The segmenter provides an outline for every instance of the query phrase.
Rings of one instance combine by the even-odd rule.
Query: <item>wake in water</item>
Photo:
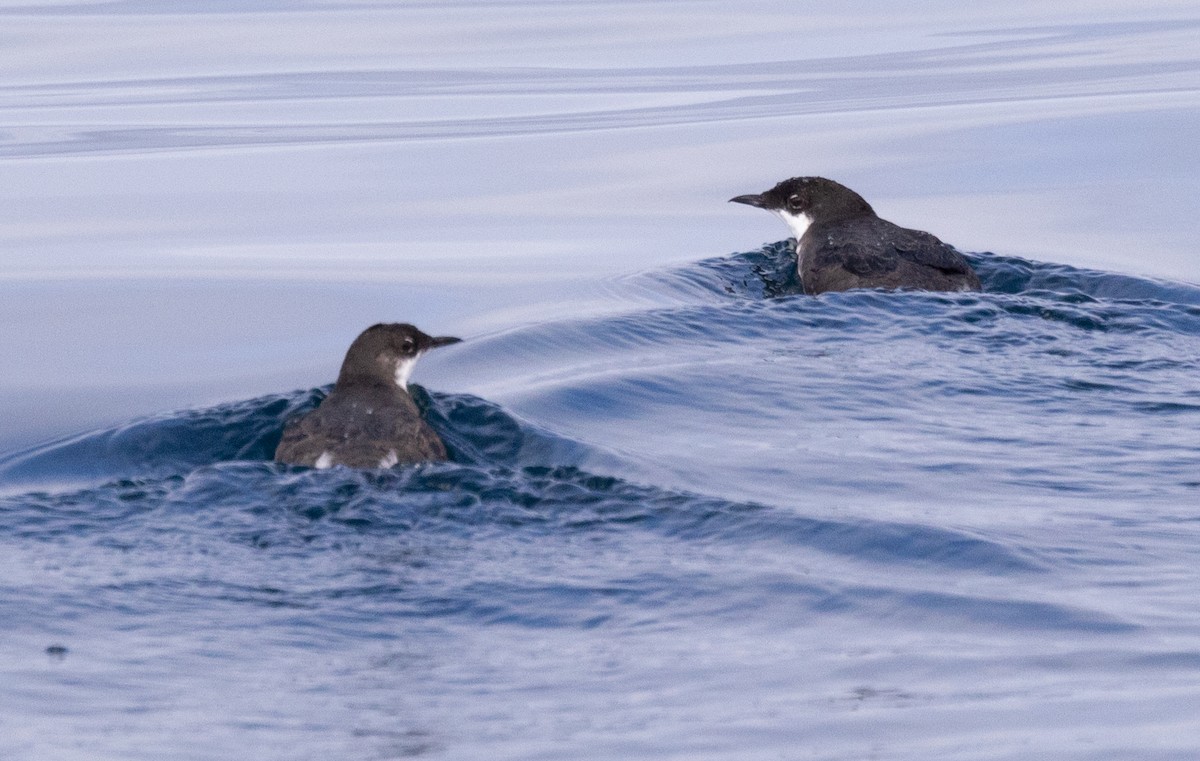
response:
[[[332,386],[232,403],[210,408],[167,413],[116,427],[60,440],[0,459],[0,484],[67,485],[113,479],[154,478],[185,475],[198,467],[233,461],[271,461],[286,422],[312,411],[322,402]],[[434,399],[420,386],[410,385],[411,392],[426,417],[443,436],[454,461],[466,465],[518,467],[527,464],[547,465],[555,461],[570,462],[572,449],[578,446],[516,419],[486,401],[466,395],[439,395]],[[288,472],[284,466],[276,466],[277,472]]]
[[[990,253],[965,254],[983,284],[983,295],[1016,295],[1053,302],[1062,301],[1078,303],[1080,298],[1156,306],[1200,307],[1200,286],[1041,262]],[[660,284],[674,290],[695,295],[706,293],[756,300],[805,295],[796,271],[794,241],[785,240],[766,245],[755,251],[703,260],[679,269],[644,273],[630,277],[630,281]],[[898,296],[921,291],[884,292],[859,290],[850,293],[891,293]]]
[[[561,406],[558,395],[587,396],[587,404],[569,402],[575,417],[585,408],[601,417],[667,390],[656,386],[621,389],[623,378],[635,378],[654,364],[641,351],[667,349],[666,364],[677,369],[685,389],[688,375],[710,366],[704,355],[749,356],[782,342],[791,351],[814,342],[895,343],[951,336],[954,350],[966,356],[1029,345],[1058,361],[1077,352],[1066,345],[1075,331],[1103,334],[1151,333],[1150,347],[1200,335],[1200,287],[984,254],[969,257],[985,284],[983,294],[855,291],[812,297],[802,295],[790,242],[783,241],[752,252],[705,260],[680,269],[647,273],[622,279],[620,289],[653,292],[661,302],[679,301],[675,306],[589,320],[544,325],[472,342],[472,351],[487,355],[523,351],[518,345],[527,338],[555,369],[556,384],[540,393],[550,406]],[[0,487],[12,493],[24,487],[63,486],[117,479],[179,476],[195,468],[224,462],[271,460],[284,423],[313,410],[328,393],[329,387],[223,405],[218,408],[167,413],[111,429],[71,437],[0,458]],[[481,467],[580,467],[606,455],[593,446],[520,419],[493,404],[469,395],[429,394],[414,385],[414,397],[458,464]],[[1097,370],[1119,371],[1124,379],[1141,369],[1185,375],[1194,370],[1194,354],[1138,351],[1135,359],[1125,339],[1115,338],[1109,357],[1088,356],[1090,371],[1071,376],[1098,387],[1119,387],[1095,375]],[[581,357],[598,358],[608,369],[597,388],[590,377],[572,378],[571,363]],[[757,382],[769,385],[788,374],[775,363],[756,372]],[[847,367],[841,379],[847,389],[854,389],[854,367]],[[536,386],[540,362],[530,362],[530,382]],[[812,368],[807,368],[804,384],[813,386]],[[925,386],[933,379],[914,376],[909,379]],[[604,389],[618,389],[623,401]]]
[[[4,459],[0,476],[7,486],[41,484],[44,488],[0,498],[0,513],[10,534],[31,539],[118,533],[143,539],[167,532],[184,513],[237,541],[263,547],[343,545],[363,532],[382,535],[410,531],[462,536],[499,529],[547,534],[602,531],[635,526],[680,539],[786,543],[863,560],[930,563],[949,567],[1038,572],[1036,561],[969,535],[935,528],[878,521],[841,522],[810,519],[750,503],[740,503],[640,485],[587,472],[572,465],[582,447],[529,425],[490,403],[468,395],[430,394],[412,385],[416,398],[451,450],[453,462],[372,471],[296,468],[269,462],[285,420],[316,407],[328,389],[269,397],[159,417],[54,443]]]
[[[247,722],[280,747],[317,736],[340,757],[395,757],[397,725],[408,756],[463,741],[439,707],[449,705],[507,728],[527,726],[527,696],[550,696],[558,718],[605,715],[621,731],[645,718],[636,696],[696,683],[659,733],[682,744],[702,720],[742,709],[729,695],[752,695],[746,721],[760,722],[761,703],[829,723],[836,738],[854,737],[854,711],[918,703],[943,738],[948,717],[1003,715],[1053,689],[1067,709],[1088,713],[1094,705],[1073,692],[1080,673],[1117,691],[1144,683],[1131,702],[1155,701],[1156,723],[1195,682],[1200,656],[1158,635],[1165,621],[1186,630],[1195,581],[1186,572],[1200,533],[1194,506],[1200,483],[1200,288],[986,255],[973,256],[985,293],[849,292],[799,295],[790,248],[785,242],[744,254],[621,279],[614,287],[647,308],[526,327],[465,342],[454,361],[505,370],[499,405],[472,394],[412,392],[424,416],[445,442],[453,461],[377,471],[294,469],[270,461],[285,423],[319,405],[327,387],[164,414],[0,457],[0,539],[7,562],[0,612],[38,659],[59,652],[66,688],[31,668],[15,668],[7,715],[47,705],[108,728],[134,714],[158,717],[165,688],[219,706],[229,745],[242,743]],[[313,695],[348,695],[310,714],[302,703],[279,704],[300,683]],[[956,730],[972,748],[993,728]]]

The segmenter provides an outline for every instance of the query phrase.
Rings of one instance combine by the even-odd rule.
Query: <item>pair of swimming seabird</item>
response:
[[[431,337],[409,324],[377,324],[364,331],[349,347],[334,389],[315,411],[287,425],[275,454],[277,462],[321,468],[340,465],[356,468],[385,468],[400,464],[447,460],[447,450],[435,431],[425,422],[407,390],[408,379],[418,358],[428,350],[459,342],[457,337]],[[907,289],[950,291],[980,290],[980,281],[961,254],[929,233],[903,228],[878,217],[863,197],[836,182],[820,177],[800,177],[783,181],[762,194],[737,196],[730,201],[755,206],[779,214],[796,237],[797,267],[806,294],[862,288]]]

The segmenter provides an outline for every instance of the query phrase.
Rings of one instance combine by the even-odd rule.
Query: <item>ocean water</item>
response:
[[[833,10],[778,2],[477,3],[40,1],[0,4],[0,546],[0,759],[1194,759],[1200,752],[1200,282],[1196,274],[1200,15],[1187,3],[1006,4],[992,9],[924,1],[894,9],[857,1]],[[320,403],[353,336],[374,321],[406,321],[466,340],[423,358],[413,391],[453,462],[370,472],[284,468],[269,461],[286,420]],[[932,231],[969,254],[984,293],[800,293],[785,229],[771,216],[724,201],[796,174],[826,174],[858,190],[892,221]]]

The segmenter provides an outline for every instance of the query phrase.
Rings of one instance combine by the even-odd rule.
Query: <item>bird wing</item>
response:
[[[816,239],[813,254],[813,269],[827,271],[836,268],[840,268],[854,275],[862,277],[880,277],[895,270],[899,263],[899,252],[886,241],[875,235],[847,234],[834,230]]]
[[[871,225],[859,226],[851,230],[836,228],[827,231],[817,240],[816,263],[818,267],[836,265],[855,275],[863,277],[879,277],[896,270],[902,260],[952,274],[965,274],[973,272],[965,258],[953,248],[930,233],[900,227],[877,217]]]
[[[362,467],[378,462],[392,450],[400,452],[400,462],[446,459],[446,452],[439,438],[421,418],[415,404],[407,396],[400,398],[385,392],[371,395],[356,394],[354,400],[347,400],[335,391],[313,412],[287,425],[276,453],[276,459],[295,464],[312,465],[325,453],[330,453],[336,462]],[[412,456],[405,457],[403,452],[409,452]]]
[[[974,272],[962,254],[930,233],[903,228],[896,228],[901,234],[894,239],[894,248],[899,256],[920,265],[934,268],[950,274],[969,274]]]

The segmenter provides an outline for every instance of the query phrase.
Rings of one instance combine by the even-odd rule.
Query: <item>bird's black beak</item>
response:
[[[456,337],[446,336],[441,336],[439,337],[430,337],[426,349],[432,349],[461,342],[462,339]]]
[[[749,194],[739,196],[729,199],[729,202],[738,203],[754,206],[760,208],[766,208],[766,202],[761,194]]]

